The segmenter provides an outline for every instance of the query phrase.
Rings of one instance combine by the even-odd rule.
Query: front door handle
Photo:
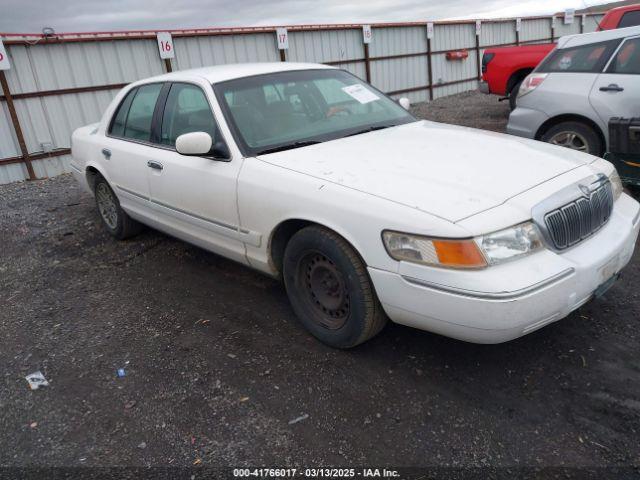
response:
[[[624,88],[621,87],[616,84],[609,84],[611,85],[600,87],[600,89],[598,90],[605,92],[609,91],[614,92],[620,92],[624,91]]]
[[[103,148],[101,152],[105,158],[105,159],[109,160],[111,156],[111,152],[109,149],[105,148]]]
[[[148,167],[158,170],[163,170],[163,165],[157,161],[149,160],[147,163]]]

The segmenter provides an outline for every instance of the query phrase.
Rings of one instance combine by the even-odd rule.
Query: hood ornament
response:
[[[589,198],[591,194],[591,191],[589,187],[583,184],[579,184],[578,187],[582,193],[586,198]]]

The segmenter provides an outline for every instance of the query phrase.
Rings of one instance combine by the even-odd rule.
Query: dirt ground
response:
[[[116,242],[102,228],[91,197],[81,192],[71,177],[66,175],[48,180],[0,186],[0,412],[0,466],[299,466],[360,466],[587,467],[640,466],[640,341],[638,323],[640,311],[640,260],[637,253],[622,278],[601,300],[593,301],[565,319],[512,343],[490,346],[472,345],[390,323],[378,337],[351,351],[331,350],[310,337],[296,320],[280,283],[218,256],[150,230],[130,241]],[[493,97],[465,94],[413,108],[422,117],[497,130],[504,128],[508,108]],[[24,376],[41,370],[51,386],[30,391]]]

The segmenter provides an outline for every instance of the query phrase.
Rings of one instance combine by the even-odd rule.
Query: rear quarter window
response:
[[[633,11],[627,12],[622,16],[618,28],[622,28],[636,26],[640,26],[640,10]]]
[[[609,41],[569,48],[558,49],[549,56],[536,71],[543,73],[600,73],[618,44],[620,40]]]

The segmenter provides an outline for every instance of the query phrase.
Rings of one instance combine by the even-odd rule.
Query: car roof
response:
[[[634,26],[625,28],[595,32],[583,34],[565,36],[561,37],[558,43],[558,48],[567,48],[618,39],[640,35],[640,26]]]
[[[239,78],[278,72],[298,70],[327,69],[336,68],[327,65],[311,63],[281,62],[267,62],[263,63],[244,63],[219,65],[178,71],[148,78],[135,83],[140,84],[163,81],[176,81],[194,79],[204,79],[210,83],[217,83]]]

